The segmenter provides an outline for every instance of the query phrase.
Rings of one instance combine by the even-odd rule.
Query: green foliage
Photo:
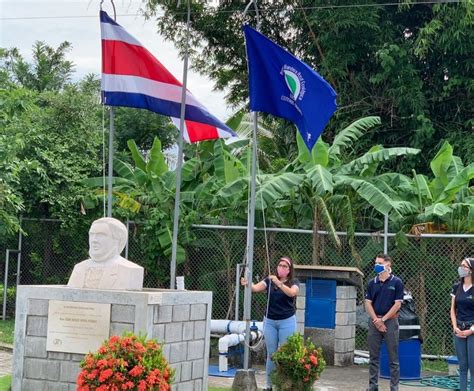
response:
[[[48,91],[57,91],[66,87],[69,83],[73,70],[74,64],[70,61],[65,59],[66,54],[71,48],[71,44],[66,41],[62,42],[56,50],[42,41],[36,41],[33,46],[32,55],[32,63],[28,63],[19,52],[16,48],[5,50],[0,54],[0,59],[2,67],[11,80],[24,88],[39,92]]]
[[[331,156],[335,158],[339,158],[343,150],[349,148],[352,144],[354,142],[358,141],[361,136],[363,136],[366,131],[381,123],[380,117],[372,116],[374,117],[368,117],[362,118],[354,122],[336,134],[333,142],[328,151]]]
[[[28,92],[24,90],[20,90],[12,92],[7,90],[0,90],[0,111],[2,114],[0,118],[0,127],[2,131],[0,134],[0,234],[10,234],[19,229],[18,218],[18,214],[22,212],[24,207],[23,198],[19,189],[19,185],[20,181],[19,176],[22,170],[27,169],[30,164],[29,159],[22,162],[17,158],[18,152],[24,147],[25,141],[22,136],[14,132],[10,132],[8,127],[26,107],[29,96]]]
[[[446,361],[447,360],[430,360],[424,359],[426,360],[422,360],[422,370],[424,371],[437,372],[444,373],[444,374],[448,372],[448,365]]]
[[[12,286],[7,288],[7,302],[6,300],[7,307],[7,311],[6,316],[9,318],[14,318],[15,310],[16,290],[16,286]],[[0,300],[1,306],[3,303],[4,285],[0,283]],[[10,342],[7,343],[11,343],[11,340]]]
[[[115,133],[117,144],[117,150],[122,151],[128,151],[127,144],[128,140],[133,139],[136,143],[139,149],[143,152],[147,151],[151,149],[155,138],[159,138],[164,149],[171,147],[177,139],[178,131],[175,126],[171,123],[169,117],[161,116],[147,110],[142,110],[133,108],[117,107],[114,110],[114,117]]]
[[[0,217],[0,230],[9,231],[17,229],[15,216],[22,212],[31,216],[54,217],[70,222],[79,218],[80,201],[88,191],[80,182],[92,174],[100,172],[101,158],[100,110],[97,101],[96,91],[81,83],[76,86],[69,83],[73,68],[72,63],[64,58],[71,45],[65,41],[56,50],[41,42],[37,42],[33,48],[33,59],[31,63],[26,62],[16,49],[2,51],[1,56],[0,68],[6,77],[3,87],[0,91],[1,133],[0,154],[2,158],[0,174],[0,201],[2,205]]]
[[[17,155],[18,159],[31,161],[35,169],[24,170],[19,174],[20,188],[27,206],[26,211],[30,216],[45,217],[55,216],[65,221],[72,221],[78,218],[81,200],[88,191],[81,182],[86,178],[100,172],[101,163],[100,148],[102,138],[99,129],[98,116],[94,116],[94,112],[98,114],[97,107],[92,96],[78,93],[76,88],[68,88],[61,92],[51,93],[47,92],[37,95],[33,102],[33,107],[9,125],[9,131],[25,139],[25,146]]]
[[[434,177],[430,178],[413,172],[413,179],[400,174],[392,177],[384,176],[384,180],[388,180],[400,199],[414,205],[416,209],[412,210],[406,210],[401,221],[410,228],[413,223],[427,223],[434,222],[437,227],[444,226],[444,230],[451,232],[474,232],[474,223],[472,218],[474,214],[474,190],[470,184],[474,176],[474,163],[464,167],[459,157],[453,155],[453,147],[445,141],[430,164]],[[395,177],[399,183],[394,183]]]
[[[280,346],[278,350],[272,355],[272,359],[275,364],[275,369],[272,375],[272,382],[275,388],[282,391],[298,390],[307,391],[311,390],[314,383],[320,376],[326,365],[321,348],[316,349],[309,337],[305,343],[303,337],[300,333],[295,333],[288,338],[286,343]]]
[[[0,378],[0,391],[9,391],[11,390],[12,376],[13,375],[6,375],[1,377]]]

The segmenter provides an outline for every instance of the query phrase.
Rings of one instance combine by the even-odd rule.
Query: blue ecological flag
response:
[[[311,151],[321,133],[336,109],[336,93],[326,80],[306,64],[266,37],[246,24],[243,28],[245,34],[249,76],[250,110],[263,112],[292,121],[297,127],[307,147]]]

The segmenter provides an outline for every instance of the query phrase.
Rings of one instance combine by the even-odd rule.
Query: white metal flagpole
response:
[[[252,152],[252,161],[250,183],[250,198],[248,215],[247,238],[246,258],[247,264],[246,276],[248,283],[245,288],[244,299],[244,318],[246,325],[244,355],[244,370],[249,370],[249,355],[250,333],[251,309],[251,299],[252,293],[251,288],[253,277],[253,264],[254,242],[255,203],[256,183],[256,170],[257,148],[257,113],[253,112],[253,129]]]
[[[109,106],[109,139],[108,162],[108,180],[107,203],[107,217],[112,217],[113,189],[112,180],[113,182],[113,161],[114,149],[113,145],[114,135],[114,111],[113,106]],[[114,21],[116,21],[116,10],[115,5],[113,0],[111,0],[114,16]],[[103,0],[102,0],[100,4],[100,8],[102,9]]]
[[[175,289],[176,277],[177,245],[179,222],[180,191],[181,181],[181,174],[183,155],[183,144],[184,126],[186,103],[187,76],[188,70],[188,55],[190,31],[190,19],[191,9],[190,4],[191,0],[187,0],[187,27],[184,59],[183,72],[183,77],[181,101],[180,124],[178,143],[178,157],[176,169],[176,183],[175,200],[173,224],[172,247],[172,256],[170,268],[170,289]]]
[[[243,361],[244,370],[249,370],[250,325],[251,317],[251,302],[252,292],[251,287],[253,279],[253,266],[255,218],[255,204],[256,182],[257,145],[257,130],[258,126],[257,121],[257,113],[253,112],[253,126],[252,149],[252,161],[250,183],[250,198],[248,216],[247,237],[246,260],[247,264],[246,277],[248,283],[245,288],[244,295],[244,320],[246,323],[245,342],[244,353],[244,363]],[[244,11],[244,16],[252,3],[255,8],[257,19],[257,30],[260,26],[260,22],[257,3],[257,0],[252,0],[247,6]]]

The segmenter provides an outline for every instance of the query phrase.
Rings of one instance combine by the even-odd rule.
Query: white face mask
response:
[[[466,269],[461,266],[459,267],[458,268],[458,274],[460,278],[463,278],[468,276],[472,273],[467,269]]]

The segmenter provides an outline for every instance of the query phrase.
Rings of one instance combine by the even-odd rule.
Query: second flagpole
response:
[[[170,268],[170,289],[175,289],[176,277],[177,249],[178,232],[179,228],[180,196],[181,174],[183,155],[183,142],[185,121],[186,101],[187,80],[188,68],[188,58],[190,29],[190,20],[191,8],[190,4],[191,0],[187,0],[187,5],[186,41],[184,58],[182,91],[181,100],[180,123],[178,142],[178,154],[176,170],[176,182],[175,199],[173,225],[172,244],[172,256]]]

